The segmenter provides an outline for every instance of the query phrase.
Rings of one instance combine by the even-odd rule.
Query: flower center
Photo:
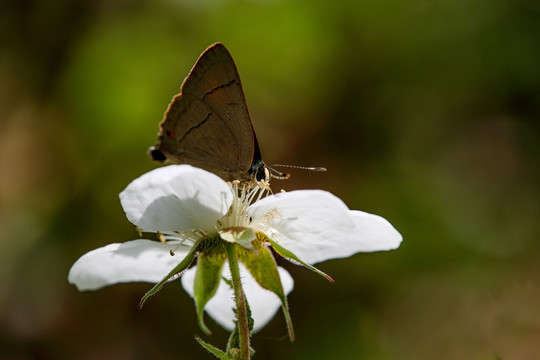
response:
[[[253,186],[248,183],[242,183],[236,180],[229,184],[233,193],[233,202],[228,212],[222,218],[217,221],[216,227],[218,231],[223,229],[237,227],[248,227],[251,222],[250,216],[247,213],[247,208],[253,203],[268,195],[271,191],[267,182],[261,181]]]

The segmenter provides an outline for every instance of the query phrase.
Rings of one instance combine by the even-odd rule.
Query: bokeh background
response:
[[[397,251],[359,255],[319,265],[337,281],[334,285],[302,268],[284,264],[295,278],[295,290],[288,296],[298,341],[289,343],[281,313],[252,340],[259,359],[537,359],[540,353],[540,195],[539,187],[540,49],[540,6],[536,0],[374,0],[329,2],[317,0],[159,0],[155,1],[7,0],[0,3],[0,357],[6,359],[212,359],[193,339],[198,330],[193,302],[178,284],[169,285],[141,311],[136,305],[149,284],[118,285],[96,292],[80,293],[66,281],[69,268],[80,255],[96,247],[137,238],[118,201],[118,194],[132,179],[158,166],[147,157],[147,148],[154,144],[164,109],[201,52],[216,40],[225,43],[237,63],[265,162],[328,167],[328,173],[294,170],[291,180],[273,183],[274,189],[322,188],[335,193],[352,208],[379,214],[390,220],[405,238]],[[209,319],[215,334],[205,340],[222,347],[228,334]]]

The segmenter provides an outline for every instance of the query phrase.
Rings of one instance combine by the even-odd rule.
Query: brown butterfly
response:
[[[150,148],[149,153],[153,160],[162,162],[166,160],[176,164],[189,164],[209,171],[228,181],[236,180],[245,181],[269,179],[269,171],[262,159],[260,150],[245,100],[240,78],[233,59],[222,43],[215,43],[204,51],[182,84],[181,93],[174,97],[168,107],[164,119],[160,124],[160,131],[157,145]],[[271,169],[286,178],[288,174],[283,174]]]

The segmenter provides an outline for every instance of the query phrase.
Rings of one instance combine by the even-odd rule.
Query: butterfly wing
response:
[[[157,145],[150,150],[154,160],[162,161],[167,159],[173,163],[187,163],[211,171],[225,180],[248,180],[252,177],[249,173],[253,160],[256,144],[254,132],[238,73],[232,57],[222,44],[218,43],[208,48],[201,56],[182,85],[181,93],[173,98],[160,125],[160,132]]]

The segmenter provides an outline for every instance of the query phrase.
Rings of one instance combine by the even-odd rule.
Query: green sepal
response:
[[[204,307],[215,294],[219,286],[221,279],[222,268],[226,258],[223,254],[208,252],[204,252],[199,254],[194,282],[194,297],[195,301],[199,326],[206,334],[210,335],[211,333],[204,323]]]
[[[320,275],[324,277],[329,281],[334,282],[334,280],[328,275],[316,268],[300,260],[295,254],[279,245],[274,241],[267,237],[266,236],[266,240],[272,245],[272,247],[278,254],[287,259],[291,259],[310,270],[311,270]]]
[[[172,270],[158,283],[149,291],[144,295],[139,304],[139,307],[142,308],[146,301],[151,297],[157,293],[171,278],[187,269],[191,264],[198,250],[198,246],[193,246],[189,253],[184,258],[176,267]]]
[[[232,360],[232,358],[228,356],[225,352],[210,344],[205,342],[200,338],[196,336],[195,337],[195,338],[199,343],[201,346],[221,360]]]
[[[262,233],[257,233],[257,240],[252,243],[256,252],[248,251],[238,251],[238,258],[245,266],[260,286],[272,292],[277,295],[281,302],[289,334],[290,341],[294,341],[294,333],[291,319],[288,307],[287,299],[284,292],[276,262],[270,250],[263,244],[268,238]]]

